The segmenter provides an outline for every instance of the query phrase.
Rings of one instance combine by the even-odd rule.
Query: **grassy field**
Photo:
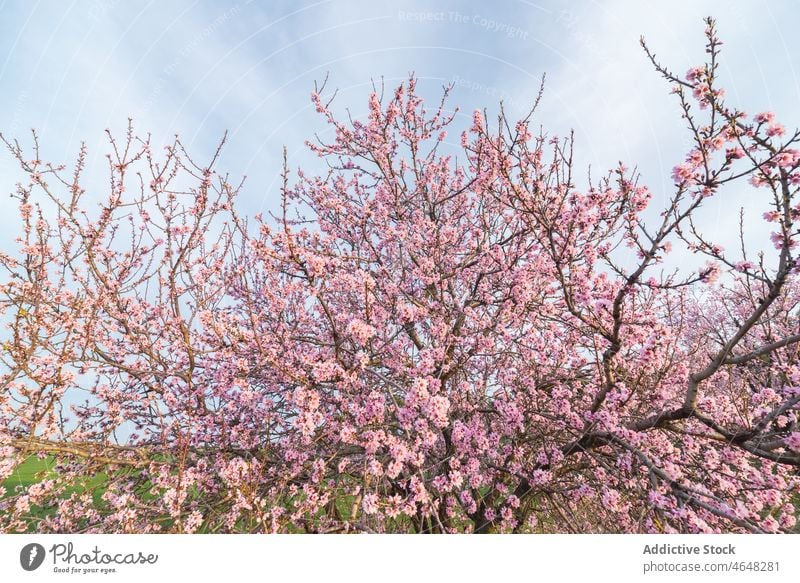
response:
[[[18,466],[11,475],[1,484],[7,489],[6,496],[14,494],[16,485],[27,487],[42,480],[57,478],[57,473],[52,469],[55,465],[55,459],[51,457],[42,459],[35,456],[31,456]],[[102,489],[107,480],[107,476],[104,472],[87,477],[64,492],[68,494],[90,490],[97,495],[97,491]]]
[[[52,479],[58,476],[54,470],[55,461],[53,457],[42,458],[31,456],[18,466],[11,475],[2,484],[6,491],[3,498],[16,494],[16,487],[21,486],[24,490],[31,485],[47,478]],[[63,495],[67,497],[74,493],[90,492],[95,505],[102,506],[101,498],[106,489],[108,477],[105,473],[99,473],[84,479],[72,486],[64,490]],[[33,506],[30,514],[28,532],[35,532],[37,521],[56,512],[56,507],[45,508]],[[349,495],[335,500],[336,509],[341,517],[346,517],[350,515],[354,501],[354,497]],[[793,502],[800,509],[800,494]],[[209,532],[204,524],[197,532]],[[794,531],[800,533],[800,519]],[[144,498],[156,498],[151,495],[145,495]],[[192,494],[199,495],[198,491]]]
[[[4,497],[15,495],[20,487],[25,490],[31,485],[46,479],[53,479],[57,477],[57,473],[53,469],[55,465],[55,459],[51,457],[43,458],[31,456],[19,465],[14,471],[2,484],[5,489]],[[86,478],[63,490],[62,496],[66,498],[75,493],[79,494],[90,491],[95,505],[99,504],[107,481],[107,476],[103,474],[98,474]],[[44,507],[32,505],[27,521],[28,525],[27,532],[35,532],[38,521],[45,517],[54,515],[58,510],[57,506]]]
[[[35,456],[31,456],[18,466],[11,475],[1,484],[6,490],[6,496],[13,494],[16,486],[20,486],[27,487],[46,478],[52,478],[56,476],[52,469],[55,460],[51,457],[41,459]]]

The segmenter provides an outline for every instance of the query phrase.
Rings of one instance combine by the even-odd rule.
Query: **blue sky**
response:
[[[415,1],[222,2],[200,1],[0,1],[0,132],[26,140],[30,127],[39,130],[46,160],[70,162],[81,140],[87,141],[96,170],[105,152],[104,127],[121,132],[129,115],[140,133],[150,132],[157,146],[178,132],[198,159],[210,156],[217,140],[227,128],[230,140],[219,167],[235,176],[248,175],[241,204],[248,214],[275,207],[282,146],[287,146],[292,166],[310,160],[302,141],[326,128],[308,100],[315,81],[329,75],[329,86],[338,89],[337,107],[348,107],[356,118],[365,113],[371,81],[382,76],[389,87],[415,72],[423,95],[436,100],[444,84],[455,83],[451,105],[460,105],[464,124],[475,107],[494,109],[503,98],[511,114],[521,114],[534,97],[541,75],[547,73],[546,94],[537,118],[548,132],[562,134],[575,128],[579,170],[591,163],[596,174],[620,160],[637,167],[659,201],[669,194],[671,166],[680,161],[686,146],[676,104],[662,80],[652,71],[637,43],[643,34],[662,60],[680,73],[703,60],[703,15],[715,15],[725,44],[721,71],[731,101],[750,112],[774,109],[788,128],[798,125],[800,43],[797,39],[800,11],[793,2],[539,2],[500,0],[495,2]],[[729,239],[739,205],[758,209],[751,190],[743,186],[709,204],[703,212],[720,237]],[[4,206],[18,176],[9,155],[0,152],[0,198]],[[2,213],[0,243],[6,245],[11,224],[13,213]]]

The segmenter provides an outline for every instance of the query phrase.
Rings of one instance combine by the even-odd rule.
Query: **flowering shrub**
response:
[[[312,94],[317,110],[333,128],[333,139],[308,144],[331,170],[318,176],[286,170],[279,214],[250,226],[235,211],[236,188],[209,163],[193,161],[178,140],[159,154],[130,131],[123,144],[111,139],[110,194],[95,213],[84,202],[84,149],[70,173],[6,140],[29,180],[17,189],[23,232],[14,254],[1,253],[0,306],[9,325],[3,340],[0,406],[0,480],[34,455],[51,465],[29,486],[6,480],[0,502],[0,525],[4,531],[81,532],[782,532],[794,531],[800,467],[800,378],[797,277],[799,141],[767,112],[750,118],[726,103],[716,80],[719,44],[711,19],[706,30],[708,62],[680,78],[651,58],[680,101],[694,147],[673,173],[674,189],[656,222],[644,219],[652,195],[622,164],[593,185],[577,186],[571,162],[572,143],[532,132],[530,117],[514,123],[501,113],[495,124],[476,111],[455,155],[445,139],[454,122],[443,104],[427,112],[411,79],[384,100],[373,93],[365,121],[339,120],[320,91]],[[695,213],[728,184],[749,180],[757,188],[773,231],[767,252],[752,256],[753,241],[732,252],[704,236]],[[677,248],[708,260],[698,272],[663,273],[663,259]]]

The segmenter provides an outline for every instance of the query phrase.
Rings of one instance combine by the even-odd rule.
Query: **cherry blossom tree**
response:
[[[600,179],[580,185],[572,161],[573,138],[557,139],[532,130],[536,107],[519,122],[477,111],[460,136],[445,96],[434,110],[426,111],[413,78],[387,95],[372,93],[366,120],[340,119],[322,86],[311,97],[334,137],[308,143],[328,169],[316,176],[285,166],[279,211],[250,225],[234,209],[239,186],[215,170],[219,149],[208,162],[192,159],[177,140],[159,154],[130,130],[122,144],[111,138],[109,195],[95,212],[84,201],[85,148],[71,171],[41,161],[36,140],[32,152],[3,138],[29,180],[16,188],[23,233],[13,254],[1,253],[0,307],[8,324],[3,340],[0,405],[0,478],[7,478],[0,501],[0,525],[5,531],[118,532],[789,532],[795,529],[800,480],[800,336],[797,240],[800,132],[787,133],[770,112],[750,117],[727,103],[717,80],[720,42],[711,19],[707,20],[707,62],[679,77],[642,46],[679,101],[692,144],[661,210],[649,209],[652,194],[622,163]],[[773,229],[770,241],[749,240],[742,222],[740,250],[727,250],[704,234],[697,210],[748,180]],[[14,485],[14,469],[34,455],[51,465],[33,485]],[[708,262],[698,271],[664,268],[668,253],[695,254]]]

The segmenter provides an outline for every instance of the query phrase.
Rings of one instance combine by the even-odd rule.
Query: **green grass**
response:
[[[48,457],[42,459],[36,456],[31,456],[21,463],[7,479],[1,484],[6,490],[5,496],[14,495],[17,485],[26,488],[33,484],[48,478],[53,479],[57,475],[52,469],[55,464],[54,458]]]
[[[49,457],[42,459],[36,456],[31,456],[21,463],[7,479],[1,484],[7,489],[6,496],[13,495],[17,487],[21,486],[25,489],[31,485],[46,479],[56,479],[58,475],[54,468],[56,463],[54,457]],[[105,473],[98,473],[77,481],[74,485],[64,490],[64,494],[68,495],[90,491],[95,495],[95,501],[101,496],[108,478]]]
[[[15,468],[12,474],[1,484],[5,489],[4,498],[18,494],[18,489],[24,491],[30,486],[45,479],[54,479],[59,476],[55,470],[56,459],[51,456],[44,458],[30,456]],[[69,498],[72,494],[90,493],[94,504],[98,509],[104,506],[102,496],[106,489],[108,481],[108,474],[102,472],[77,479],[73,484],[62,490],[61,498]],[[36,522],[57,512],[56,506],[42,507],[32,506],[28,531],[33,532],[36,528]],[[344,494],[334,500],[336,514],[342,519],[349,518],[355,498]],[[148,492],[151,484],[147,481],[142,484],[142,500],[151,501],[159,497]],[[247,525],[245,520],[236,525],[245,530],[249,527],[254,528],[254,524]],[[194,487],[190,494],[190,498],[197,497],[202,494]],[[396,521],[408,528],[407,518],[402,518]],[[800,509],[800,494],[792,502]],[[210,532],[206,524],[199,528],[199,532]],[[172,523],[172,520],[167,520],[164,525],[168,530]],[[800,519],[794,531],[800,533]],[[326,512],[323,508],[319,514],[319,518]],[[119,470],[123,472],[132,470]]]
[[[31,456],[22,462],[2,484],[6,491],[3,497],[8,497],[24,491],[32,485],[46,479],[58,479],[58,474],[55,469],[56,461],[53,457],[40,458],[36,456]],[[85,493],[91,494],[94,505],[98,506],[102,504],[102,496],[105,491],[108,477],[105,473],[96,473],[98,474],[77,479],[69,486],[61,490],[60,498],[65,499],[75,494],[79,495]],[[45,506],[31,505],[30,513],[26,520],[27,524],[27,532],[35,532],[39,521],[58,512],[58,504]]]

